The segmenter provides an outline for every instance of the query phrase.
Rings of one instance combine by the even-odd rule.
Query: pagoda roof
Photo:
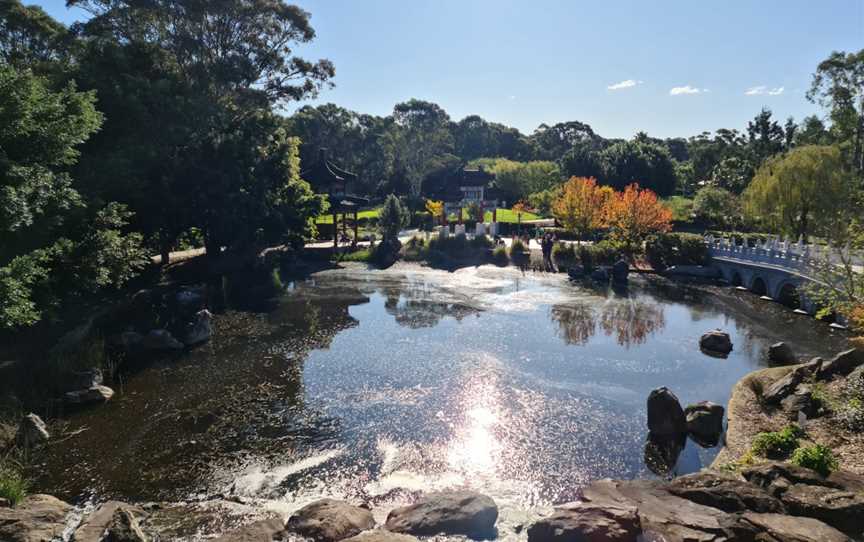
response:
[[[323,148],[319,150],[318,157],[314,163],[307,169],[301,172],[301,177],[314,185],[312,186],[321,187],[326,186],[336,182],[355,181],[358,176],[341,168],[327,159],[327,150]]]

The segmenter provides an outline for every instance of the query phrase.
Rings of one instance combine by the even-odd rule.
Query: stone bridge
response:
[[[710,236],[706,240],[712,265],[719,270],[725,280],[734,286],[743,287],[758,295],[768,297],[792,308],[801,310],[813,315],[818,308],[807,296],[803,288],[806,283],[819,281],[814,270],[816,262],[833,261],[836,256],[825,250],[801,243],[793,243],[776,238],[759,243],[754,246],[740,245],[726,239],[716,239]],[[855,263],[857,268],[862,262],[859,257]]]

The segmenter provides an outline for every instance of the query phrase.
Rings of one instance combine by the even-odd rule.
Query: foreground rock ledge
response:
[[[371,512],[367,509],[355,506],[345,502],[332,499],[322,499],[306,506],[294,513],[286,525],[286,530],[315,540],[319,542],[334,542],[357,535],[364,531],[371,529],[376,525]]]
[[[487,496],[469,491],[449,491],[424,495],[418,502],[412,505],[392,510],[387,517],[385,528],[392,532],[416,535],[435,535],[439,534],[460,535],[479,538],[492,537],[496,536],[495,525],[498,515],[498,508],[494,501]]]

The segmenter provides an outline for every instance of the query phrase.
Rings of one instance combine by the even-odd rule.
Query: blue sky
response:
[[[656,137],[688,136],[723,127],[742,129],[763,105],[770,107],[781,120],[791,115],[798,119],[820,111],[804,99],[813,70],[833,50],[853,51],[864,48],[864,0],[688,0],[640,1],[510,0],[296,0],[310,14],[318,38],[297,51],[308,58],[330,58],[336,65],[335,89],[324,91],[316,102],[331,102],[362,112],[383,115],[390,113],[394,104],[413,97],[437,102],[456,120],[472,113],[531,132],[541,123],[578,120],[589,123],[601,136],[629,138],[641,129]],[[64,0],[35,1],[67,24],[83,14],[66,9]]]

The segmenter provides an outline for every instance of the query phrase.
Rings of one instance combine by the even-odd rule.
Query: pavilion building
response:
[[[358,238],[358,213],[361,207],[369,206],[369,198],[358,196],[355,192],[357,175],[341,168],[327,159],[327,149],[321,147],[315,162],[307,169],[301,172],[301,177],[310,183],[316,192],[327,194],[331,212],[333,216],[333,234],[334,248],[338,248],[339,230],[339,215],[342,214],[342,233],[347,237],[348,216],[353,214],[353,223],[354,235],[352,244],[356,245]]]

